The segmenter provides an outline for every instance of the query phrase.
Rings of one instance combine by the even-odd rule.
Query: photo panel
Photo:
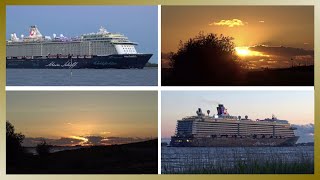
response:
[[[158,6],[51,6],[6,6],[6,50],[7,86],[158,86]]]
[[[285,90],[263,91],[248,90],[242,91],[195,91],[162,91],[161,134],[161,174],[168,174],[314,174],[314,90]]]
[[[157,91],[7,91],[6,149],[6,174],[158,174],[158,96]]]
[[[200,6],[182,6],[162,6],[161,21],[161,60],[162,66],[161,73],[161,81],[163,86],[314,86],[314,6]]]

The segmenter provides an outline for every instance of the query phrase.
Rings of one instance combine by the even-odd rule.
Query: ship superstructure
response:
[[[11,38],[7,42],[6,55],[8,68],[143,68],[150,58],[151,58],[152,54],[148,54],[138,53],[135,47],[137,43],[130,41],[125,35],[118,33],[110,33],[105,28],[101,27],[97,33],[92,33],[84,34],[78,37],[69,38],[61,34],[58,37],[55,33],[51,36],[43,36],[36,26],[31,26],[30,31],[28,36],[21,35],[19,39],[15,33],[11,34]]]
[[[170,144],[172,146],[249,146],[290,146],[295,144],[299,137],[295,136],[294,132],[295,128],[290,125],[287,120],[280,120],[275,117],[259,120],[250,120],[247,115],[243,118],[240,116],[230,116],[226,108],[220,103],[217,108],[217,115],[210,116],[210,111],[208,110],[206,116],[199,107],[197,112],[197,116],[186,117],[177,121],[176,131],[174,136],[172,136]]]

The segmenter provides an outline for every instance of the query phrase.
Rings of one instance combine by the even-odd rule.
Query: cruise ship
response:
[[[58,37],[55,33],[51,36],[43,36],[36,26],[31,26],[28,36],[21,35],[19,39],[15,33],[11,34],[11,39],[6,41],[6,64],[7,68],[18,68],[51,69],[71,69],[92,68],[96,69],[111,68],[124,69],[135,68],[142,69],[153,55],[151,54],[138,53],[135,47],[137,43],[130,41],[127,37],[122,34],[108,32],[105,28],[101,27],[97,33],[92,33],[84,34],[78,37],[69,38],[61,34]]]
[[[259,146],[294,146],[299,137],[294,134],[295,128],[290,125],[287,120],[279,120],[274,115],[270,118],[253,120],[249,119],[247,115],[243,118],[240,116],[230,116],[223,104],[219,104],[217,108],[217,115],[210,116],[210,111],[209,109],[205,115],[200,108],[196,111],[197,116],[186,117],[177,121],[176,130],[175,135],[171,137],[170,146],[177,147],[236,147]]]

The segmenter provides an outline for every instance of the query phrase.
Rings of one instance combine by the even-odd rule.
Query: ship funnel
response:
[[[11,40],[14,41],[18,41],[19,39],[16,34],[17,33],[13,33],[12,35],[11,33]]]
[[[56,38],[56,34],[53,34],[53,38]]]
[[[217,114],[219,115],[223,115],[225,111],[225,108],[223,104],[219,104],[217,108]]]
[[[32,38],[38,38],[42,37],[42,35],[36,26],[35,25],[30,27],[30,32],[29,37]]]
[[[198,112],[197,110],[196,112],[198,116],[203,116],[203,114],[201,108],[198,108]]]
[[[109,33],[102,25],[99,29],[98,35],[99,34],[105,34]]]

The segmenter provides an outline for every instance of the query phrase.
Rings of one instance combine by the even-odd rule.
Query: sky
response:
[[[248,114],[249,119],[257,120],[258,119],[271,118],[273,113],[278,119],[288,120],[290,124],[302,125],[306,125],[311,123],[314,124],[314,95],[313,91],[162,91],[161,121],[162,125],[161,130],[162,138],[168,138],[174,135],[177,120],[187,116],[195,116],[198,108],[202,108],[203,112],[211,111],[210,115],[217,114],[216,109],[218,103],[222,103],[227,109],[230,115],[243,117]]]
[[[102,25],[110,32],[116,33],[117,32],[125,35],[132,41],[138,43],[137,50],[141,53],[152,53],[153,55],[149,62],[157,63],[158,58],[158,15],[157,6],[7,6],[6,23],[7,21],[6,29],[7,27],[6,36],[8,40],[11,33],[16,33],[19,38],[21,34],[28,35],[30,25],[37,25],[42,35],[51,36],[54,34],[62,34],[67,37],[72,37],[87,33],[97,32]]]
[[[39,138],[44,138],[51,142],[55,141],[54,145],[74,145],[85,142],[90,143],[88,140],[96,141],[100,139],[97,143],[106,138],[115,143],[120,143],[123,141],[128,141],[140,138],[140,139],[157,138],[157,91],[138,92],[132,91],[122,91],[118,92],[110,91],[106,92],[96,91],[87,92],[79,91],[52,92],[48,91],[31,91],[12,92],[7,92],[7,120],[13,124],[17,132],[21,132],[25,135],[28,142],[26,146],[32,144],[32,140]]]
[[[162,53],[176,52],[179,46],[180,40],[184,42],[188,39],[196,36],[199,32],[221,34],[233,37],[237,53],[242,60],[247,61],[251,68],[270,67],[286,67],[291,65],[290,59],[295,58],[297,64],[303,64],[306,60],[309,64],[313,64],[314,54],[314,10],[313,6],[223,6],[162,6],[162,15],[161,20],[162,28],[161,33],[162,43]],[[254,48],[260,45],[266,46],[263,48]],[[295,49],[302,48],[303,50]]]

